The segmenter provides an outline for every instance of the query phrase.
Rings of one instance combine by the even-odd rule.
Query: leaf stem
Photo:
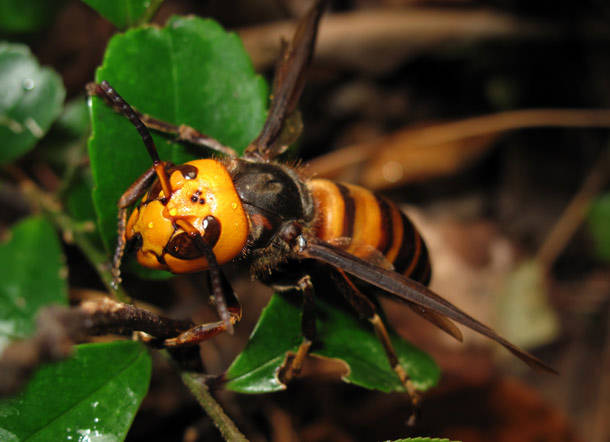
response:
[[[61,206],[53,197],[42,190],[32,181],[17,170],[12,168],[11,173],[18,176],[23,194],[33,206],[39,208],[43,213],[62,233],[66,242],[72,242],[80,249],[99,275],[102,282],[110,293],[113,293],[119,301],[126,303],[131,303],[131,297],[120,287],[115,290],[112,286],[113,278],[110,269],[106,254],[98,249],[87,236],[83,230],[79,222],[75,221],[64,212]]]
[[[229,441],[248,442],[247,438],[243,435],[230,418],[226,414],[223,409],[214,398],[210,392],[207,384],[202,379],[201,375],[189,372],[182,372],[181,375],[183,382],[195,397],[198,402],[213,421],[225,440]]]
[[[10,167],[9,172],[19,180],[23,194],[33,206],[39,208],[43,213],[63,234],[67,242],[73,242],[84,254],[93,266],[109,292],[114,293],[119,301],[126,303],[131,303],[131,299],[121,287],[114,289],[111,284],[113,279],[107,260],[106,254],[99,250],[90,240],[80,225],[63,211],[61,205],[50,195],[41,189],[18,169]],[[181,376],[184,383],[190,390],[204,410],[213,421],[225,439],[229,441],[239,441],[248,442],[245,437],[212,396],[206,383],[202,381],[200,375],[182,371]]]
[[[111,286],[113,278],[107,260],[106,254],[99,250],[90,240],[80,225],[63,211],[61,205],[50,195],[41,189],[18,169],[10,167],[9,172],[19,180],[22,192],[32,206],[39,208],[43,213],[63,234],[66,241],[74,243],[84,254],[93,266],[109,292],[114,293],[118,300],[124,303],[131,303],[131,299],[121,287],[115,289]],[[248,442],[245,437],[212,396],[206,383],[202,381],[201,376],[195,373],[182,372],[181,376],[184,383],[214,423],[226,440]]]
[[[145,12],[141,17],[135,24],[135,26],[139,26],[143,24],[148,23],[153,17],[164,0],[152,0],[147,8]]]

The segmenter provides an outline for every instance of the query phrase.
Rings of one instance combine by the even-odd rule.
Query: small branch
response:
[[[141,331],[160,339],[176,336],[195,325],[189,320],[177,320],[158,315],[147,310],[128,304],[116,301],[108,297],[103,297],[84,301],[77,307],[88,317],[88,322],[83,325],[89,335],[96,335],[112,333],[125,334],[130,334],[134,331]]]
[[[164,0],[152,0],[148,2],[148,6],[145,12],[135,25],[138,26],[142,25],[151,21],[158,9]]]
[[[71,355],[74,342],[84,337],[81,325],[85,316],[80,312],[66,307],[52,306],[41,309],[37,318],[37,332],[32,338],[14,342],[4,349],[0,361],[0,397],[11,395],[19,392],[34,372],[41,364],[64,359]]]
[[[56,227],[63,232],[64,237],[77,245],[94,267],[109,292],[114,293],[121,303],[106,297],[96,300],[85,301],[78,307],[71,308],[61,307],[51,307],[43,309],[39,315],[37,332],[34,337],[11,344],[3,353],[0,363],[0,379],[4,380],[1,384],[0,396],[14,393],[20,389],[40,364],[64,359],[70,355],[74,344],[90,335],[113,333],[123,334],[137,330],[146,332],[157,338],[165,338],[175,336],[194,325],[189,321],[174,320],[156,315],[146,310],[130,305],[131,299],[120,287],[115,290],[112,286],[113,279],[105,254],[92,244],[78,224],[63,212],[60,204],[17,169],[12,168],[8,171],[19,180],[23,193],[32,205],[39,208]],[[225,439],[229,441],[248,441],[243,435],[210,393],[208,387],[198,374],[182,371],[180,377],[215,424]]]
[[[316,59],[344,68],[355,69],[374,74],[389,72],[407,59],[424,51],[493,38],[542,38],[556,35],[557,27],[537,21],[527,21],[511,15],[487,9],[478,8],[462,9],[432,8],[379,8],[353,12],[330,14],[323,19],[317,40]],[[237,30],[257,71],[270,68],[280,55],[282,38],[288,39],[294,32],[296,21],[282,21]]]
[[[106,254],[98,249],[90,240],[85,233],[78,222],[74,220],[63,211],[61,206],[55,199],[38,187],[35,183],[13,168],[10,173],[18,177],[22,191],[32,206],[39,208],[48,219],[62,232],[64,237],[67,242],[73,242],[83,253],[99,275],[103,283],[109,292],[114,294],[119,301],[127,303],[131,303],[131,299],[121,287],[113,288],[112,284],[113,278]]]
[[[195,397],[198,402],[213,421],[226,441],[247,441],[246,437],[239,430],[234,423],[226,414],[222,408],[210,393],[209,388],[200,374],[186,372],[182,372],[181,376],[184,383]]]
[[[70,154],[67,156],[66,166],[62,175],[59,187],[55,193],[60,199],[66,194],[75,180],[79,169],[89,164],[89,157],[87,156],[86,147],[89,134],[88,134],[84,137],[83,137],[71,145],[69,149]]]
[[[309,166],[312,171],[327,178],[335,178],[349,168],[363,166],[360,182],[370,189],[380,189],[420,180],[453,174],[472,162],[493,146],[492,142],[500,135],[507,131],[543,127],[570,127],[575,128],[598,127],[610,127],[610,109],[522,109],[427,125],[424,127],[410,126],[373,141],[346,147],[317,158],[310,162]]]
[[[554,262],[564,249],[586,216],[588,212],[592,199],[602,190],[607,180],[610,167],[610,148],[606,148],[602,153],[589,173],[583,184],[578,192],[572,199],[561,215],[559,219],[545,239],[537,254],[536,259],[545,269],[550,268]]]
[[[89,336],[111,334],[131,335],[135,329],[162,339],[176,335],[192,326],[191,321],[185,321],[169,319],[131,305],[119,302],[107,297],[85,301],[77,307],[51,306],[41,309],[37,317],[36,333],[30,338],[12,343],[4,351],[0,360],[0,396],[17,393],[41,364],[62,360],[71,355],[73,345],[84,340]]]

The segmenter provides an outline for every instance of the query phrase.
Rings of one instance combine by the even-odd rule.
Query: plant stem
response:
[[[40,209],[43,213],[62,233],[67,242],[73,242],[84,254],[93,266],[109,292],[114,293],[119,301],[126,303],[131,303],[131,299],[121,287],[114,289],[111,284],[113,279],[107,260],[106,254],[98,249],[90,240],[80,225],[63,211],[61,205],[50,195],[46,193],[18,170],[12,169],[11,173],[18,178],[24,195],[32,205]],[[211,419],[227,441],[248,441],[210,393],[208,387],[197,374],[182,371],[181,376],[184,383]]]
[[[141,25],[149,22],[153,17],[163,1],[164,0],[152,0],[149,4],[146,11],[142,16],[137,22],[136,25]]]
[[[109,292],[114,294],[119,301],[126,303],[131,303],[131,299],[121,287],[114,289],[111,284],[113,279],[108,262],[106,254],[98,249],[87,236],[78,222],[74,220],[70,217],[62,210],[61,205],[29,179],[20,176],[21,189],[26,197],[32,205],[39,208],[43,213],[63,234],[66,241],[74,243],[82,252],[95,269]]]
[[[225,440],[230,441],[247,442],[246,438],[239,430],[234,423],[226,414],[223,409],[214,398],[210,392],[206,383],[201,379],[201,375],[195,373],[182,372],[181,375],[183,382],[188,388],[219,430]]]
[[[608,172],[610,165],[610,148],[606,148],[600,155],[584,181],[580,189],[572,199],[561,215],[559,219],[545,239],[537,254],[536,259],[542,266],[547,271],[564,249],[580,225],[586,217],[592,201],[603,188],[607,180]]]

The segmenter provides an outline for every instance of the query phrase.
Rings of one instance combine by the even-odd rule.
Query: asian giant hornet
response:
[[[294,137],[286,136],[289,116],[294,112],[303,88],[305,73],[313,53],[318,25],[326,1],[317,0],[306,16],[301,20],[291,43],[285,46],[275,74],[270,110],[261,132],[250,144],[241,157],[232,149],[190,127],[173,125],[137,112],[105,81],[88,86],[89,93],[100,97],[131,121],[139,132],[153,163],[125,192],[119,200],[118,240],[113,260],[114,283],[120,283],[120,266],[126,246],[136,250],[139,263],[146,267],[184,273],[207,270],[212,294],[221,320],[197,326],[163,342],[165,348],[192,345],[225,331],[231,333],[242,314],[239,302],[219,266],[241,256],[248,260],[253,275],[277,290],[296,290],[302,294],[302,342],[296,354],[281,374],[286,381],[298,373],[315,338],[314,287],[308,268],[321,265],[333,279],[350,306],[372,324],[393,369],[416,404],[418,396],[408,374],[399,362],[373,296],[380,294],[404,302],[417,313],[460,341],[462,336],[454,321],[466,326],[496,341],[533,368],[554,372],[545,363],[514,345],[486,326],[427,288],[432,273],[425,243],[409,219],[390,201],[361,187],[304,177],[298,169],[274,160],[287,149]],[[160,159],[149,129],[176,135],[180,140],[208,147],[222,155],[223,159],[199,159],[175,166]]]

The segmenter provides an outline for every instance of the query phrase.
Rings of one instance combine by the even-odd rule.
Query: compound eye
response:
[[[179,259],[190,260],[199,258],[203,256],[199,249],[196,246],[191,238],[186,232],[183,232],[170,239],[170,240],[166,246],[166,250],[170,255]]]

